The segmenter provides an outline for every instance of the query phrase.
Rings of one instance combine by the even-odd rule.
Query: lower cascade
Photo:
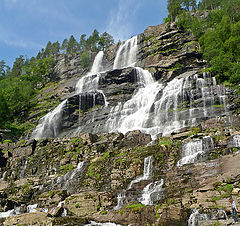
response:
[[[162,188],[164,181],[162,178],[160,181],[153,182],[147,185],[143,190],[142,196],[138,199],[139,201],[140,202],[145,205],[153,205],[154,203],[155,202],[159,200],[163,197],[163,190]]]
[[[228,220],[228,218],[226,212],[222,209],[213,209],[208,213],[200,213],[202,212],[198,209],[194,209],[191,214],[188,220],[188,226],[197,226],[202,224],[207,225],[206,223],[207,221],[216,220]],[[228,224],[227,222],[226,225]]]
[[[207,150],[210,150],[214,148],[214,145],[213,140],[210,136],[206,136],[201,139],[197,139],[187,143],[183,145],[181,154],[182,158],[178,161],[177,166],[181,166],[187,164],[193,163],[205,160],[205,155]]]
[[[151,179],[152,178],[153,170],[153,158],[154,157],[150,156],[144,159],[144,166],[143,175],[138,177],[132,181],[131,182],[128,186],[127,189],[120,192],[117,197],[117,206],[113,209],[118,210],[124,205],[124,201],[128,198],[127,195],[128,191],[132,189],[133,185],[142,181],[146,181]],[[147,185],[143,190],[141,194],[141,197],[138,198],[138,201],[145,205],[152,205],[157,201],[163,198],[163,191],[162,187],[164,182],[162,178],[160,181],[152,182]]]

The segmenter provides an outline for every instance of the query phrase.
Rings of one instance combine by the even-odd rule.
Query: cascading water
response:
[[[194,140],[184,144],[181,150],[181,154],[182,158],[178,161],[177,166],[182,166],[186,164],[195,163],[195,162],[204,160],[204,155],[207,150],[215,149],[214,148],[214,144],[213,139],[209,136],[205,136],[207,137],[203,137],[203,139],[199,140],[201,139]]]
[[[56,137],[58,134],[60,130],[61,126],[61,121],[64,108],[67,102],[67,99],[61,103],[52,111],[50,112],[42,118],[40,119],[38,124],[34,131],[32,133],[31,138],[34,139],[40,139],[46,137]]]
[[[103,51],[100,51],[96,56],[90,72],[81,78],[79,80],[76,85],[76,93],[78,94],[84,92],[96,91],[98,87],[99,77],[100,79],[100,75],[99,73],[104,71],[102,64],[104,54]]]
[[[42,118],[40,119],[38,124],[34,131],[32,132],[31,137],[33,139],[40,139],[46,137],[57,137],[59,133],[61,128],[61,124],[62,116],[63,112],[68,100],[66,99],[61,103],[52,111],[50,112]],[[77,94],[84,92],[95,91],[97,91],[99,76],[98,72],[101,72],[103,69],[102,65],[103,55],[103,51],[100,51],[96,56],[92,67],[90,73],[89,73],[81,78],[79,80],[76,85],[76,90]],[[81,103],[79,101],[79,107]],[[103,94],[102,90],[100,92]]]
[[[112,222],[99,223],[92,221],[91,220],[89,224],[85,224],[85,226],[122,226],[120,224],[110,223]]]
[[[114,62],[113,69],[118,69],[127,67],[134,66],[136,62],[137,43],[137,36],[135,36],[130,39],[126,41],[122,44],[120,46],[118,49]]]
[[[159,200],[163,197],[163,192],[162,188],[164,181],[162,178],[160,181],[158,181],[148,184],[143,190],[142,196],[138,199],[138,201],[145,205],[153,205],[154,203],[155,202]]]
[[[0,178],[0,182],[4,181],[6,179],[7,171],[5,171],[2,176],[2,178]]]
[[[53,183],[53,187],[57,186],[58,185],[62,185],[62,184],[64,185],[60,188],[68,190],[69,186],[69,182],[75,178],[80,172],[81,174],[83,169],[84,163],[85,162],[79,162],[77,166],[78,167],[69,172],[57,178],[56,183]]]
[[[137,183],[141,182],[139,181],[147,180],[151,179],[153,171],[153,157],[151,156],[144,158],[144,171],[142,176],[138,177],[132,181],[131,182],[128,187],[127,190],[128,190],[132,188],[133,184]]]
[[[199,211],[200,210],[197,209],[193,210],[193,211],[189,218],[188,223],[189,226],[198,226],[198,222],[201,221],[207,221],[208,219],[208,218],[207,214],[203,214],[199,213]]]
[[[229,145],[227,146],[232,147],[240,147],[240,135],[234,135],[232,138],[232,139]]]
[[[140,182],[144,180],[150,180],[152,178],[153,170],[153,157],[151,156],[144,158],[144,166],[143,175],[138,177],[135,179],[128,185],[127,190],[124,190],[118,194],[117,199],[117,206],[113,209],[118,210],[123,206],[123,205],[126,198],[126,191],[131,189],[133,185]]]
[[[223,87],[216,84],[216,80],[207,73],[200,75],[197,74],[174,79],[170,82],[161,84],[154,79],[151,73],[138,67],[135,67],[137,78],[138,91],[133,95],[131,99],[124,103],[120,102],[109,110],[107,108],[108,119],[95,127],[96,132],[120,132],[125,133],[134,130],[140,130],[151,135],[154,140],[158,134],[169,135],[173,132],[176,132],[185,127],[190,127],[202,122],[204,119],[218,115],[227,114],[226,99],[225,91]],[[74,127],[71,135],[76,135],[80,132],[85,132],[84,127],[81,123],[80,113],[84,104],[83,99],[89,98],[93,98],[93,106],[95,95],[92,93],[101,94],[104,98],[105,107],[107,102],[102,90],[98,90],[98,85],[101,78],[101,74],[104,70],[103,63],[103,52],[101,51],[96,55],[91,71],[80,79],[76,85],[76,95],[79,95],[79,124],[78,128]],[[59,130],[61,123],[61,114],[64,104],[61,104],[58,108],[41,119],[39,124],[33,133],[31,138],[54,137],[58,136]],[[118,49],[114,62],[113,69],[119,69],[135,65],[138,46],[138,37],[135,36],[121,44]],[[89,123],[93,122],[95,118],[94,114],[91,114],[92,119],[87,121]]]
[[[28,161],[26,160],[20,172],[20,176],[19,174],[20,179],[23,179],[25,175],[25,172],[27,168]]]

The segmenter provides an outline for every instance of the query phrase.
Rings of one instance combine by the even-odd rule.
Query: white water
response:
[[[224,88],[216,85],[216,80],[207,73],[203,73],[203,78],[197,74],[193,76],[175,79],[165,84],[160,84],[156,82],[149,71],[135,67],[136,72],[138,77],[137,81],[139,89],[134,94],[131,99],[124,103],[119,102],[116,106],[111,109],[107,121],[96,129],[97,132],[120,132],[125,133],[134,130],[140,130],[151,135],[154,140],[158,134],[169,135],[173,132],[176,132],[185,127],[193,126],[202,121],[202,119],[215,116],[216,108],[218,104],[217,112],[223,113],[227,114],[226,99]],[[87,95],[88,92],[100,92],[104,95],[103,91],[98,90],[98,85],[101,74],[104,70],[103,65],[103,52],[99,52],[95,58],[91,71],[77,82],[76,87],[76,93],[80,95]],[[114,62],[113,69],[118,69],[136,65],[137,44],[137,35],[121,44],[118,49]],[[57,136],[53,129],[50,122],[49,126],[51,133],[38,131],[41,135],[35,134],[31,138],[40,138],[44,136]],[[76,135],[83,130],[80,126],[72,133]],[[38,130],[45,126],[45,121],[42,125],[38,125]],[[81,98],[79,98],[79,109],[81,106]],[[92,118],[89,122],[94,121],[94,113]],[[107,102],[105,98],[105,106],[107,106]],[[51,117],[50,113],[46,118]],[[62,120],[60,116],[58,121]],[[62,124],[58,122],[57,126]],[[220,109],[219,105],[223,106]],[[94,95],[91,97],[94,99]],[[56,112],[59,112],[59,108]]]
[[[20,172],[20,179],[23,179],[25,175],[25,172],[27,168],[28,161],[26,160],[23,167]]]
[[[38,204],[34,204],[32,205],[28,205],[27,208],[27,213],[33,213],[37,212],[36,208],[38,207]]]
[[[112,222],[99,223],[92,221],[91,220],[89,224],[85,224],[85,226],[122,226],[120,224],[110,223]]]
[[[117,200],[117,206],[114,207],[114,210],[118,210],[124,205],[124,201],[126,198],[126,192],[124,189],[122,192],[118,193]]]
[[[20,209],[21,208],[17,207],[13,209],[5,212],[0,212],[0,218],[4,218],[12,216],[19,215],[20,213]]]
[[[162,179],[159,181],[158,181],[148,184],[143,190],[142,196],[139,198],[139,202],[140,202],[145,205],[153,205],[155,201],[157,201],[161,199],[163,195],[162,187],[164,182],[164,180]]]
[[[56,137],[59,133],[61,125],[61,121],[64,108],[67,102],[67,99],[61,103],[52,111],[47,114],[42,118],[40,119],[38,124],[34,131],[32,133],[31,138],[34,139],[40,139],[46,137]]]
[[[2,176],[2,178],[0,178],[0,182],[4,181],[6,178],[7,171],[5,171]]]
[[[126,41],[123,44],[122,43],[118,49],[114,62],[113,69],[118,69],[127,67],[134,66],[136,62],[137,43],[137,36],[135,36],[130,39]]]
[[[57,137],[59,133],[61,128],[62,116],[64,108],[67,103],[67,99],[61,103],[52,111],[50,112],[42,118],[40,119],[38,124],[34,131],[32,132],[31,137],[33,139],[40,139],[46,137]],[[76,85],[76,90],[77,94],[83,92],[97,91],[98,84],[99,78],[100,75],[96,73],[103,71],[102,63],[103,57],[103,51],[100,51],[96,56],[90,72],[86,75],[79,79],[79,80]],[[80,103],[79,101],[79,105],[80,107]]]
[[[132,181],[131,182],[127,188],[127,190],[131,189],[133,185],[133,184],[138,183],[141,181],[146,180],[150,180],[152,176],[153,172],[153,157],[151,156],[144,158],[144,166],[143,175],[138,177]],[[117,206],[113,208],[115,209],[113,210],[118,210],[124,205],[124,201],[126,198],[126,190],[124,190],[118,194],[117,199]]]
[[[77,174],[81,172],[83,168],[84,164],[84,162],[79,162],[77,166],[78,167],[69,172],[57,178],[56,183],[52,185],[55,186],[59,184],[63,184],[63,185],[62,189],[66,189],[67,191],[69,184],[69,182],[75,178]]]
[[[86,75],[79,79],[76,85],[76,94],[84,92],[96,91],[98,87],[99,77],[100,79],[100,75],[99,73],[104,71],[102,64],[104,54],[103,51],[100,51],[96,56],[94,60],[94,62],[91,69],[89,73],[86,74]]]
[[[209,136],[205,136],[207,137],[203,137],[203,139],[197,139],[184,144],[181,150],[181,154],[182,158],[178,161],[177,166],[182,166],[186,164],[194,163],[198,161],[202,161],[204,159],[204,155],[207,150],[210,150],[214,148],[214,144],[213,139]]]
[[[188,223],[189,226],[198,226],[198,221],[207,221],[208,219],[207,215],[205,214],[200,214],[198,209],[197,209],[193,210],[193,211],[189,218]]]
[[[131,182],[128,187],[127,190],[128,190],[132,188],[133,184],[138,183],[141,181],[146,180],[150,180],[152,176],[153,172],[153,157],[151,156],[144,158],[144,171],[142,176],[138,177],[132,181]]]
[[[234,135],[233,138],[232,143],[233,147],[240,147],[240,135]]]

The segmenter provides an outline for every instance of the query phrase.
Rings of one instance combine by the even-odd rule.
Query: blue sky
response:
[[[125,40],[136,34],[142,33],[147,26],[160,24],[167,15],[166,5],[168,0],[0,0],[0,60],[4,60],[10,67],[17,56],[21,55],[25,55],[29,57],[35,56],[40,49],[45,47],[48,41],[54,42],[60,40],[60,44],[64,38],[69,38],[71,34],[79,41],[81,34],[85,34],[90,35],[95,28],[102,34],[105,30],[112,35],[116,41],[121,40]]]

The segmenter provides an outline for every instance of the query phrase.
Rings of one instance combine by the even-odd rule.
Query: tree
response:
[[[66,51],[68,44],[68,39],[64,39],[61,46],[61,50],[66,53]]]
[[[87,39],[86,44],[87,50],[93,50],[91,51],[96,52],[100,49],[98,49],[98,45],[100,37],[99,36],[99,32],[95,29],[90,37]]]
[[[182,4],[181,0],[168,0],[168,4],[167,7],[169,14],[169,19],[170,17],[171,21],[175,21],[175,20],[177,16],[180,12],[182,8],[181,7],[181,2]]]
[[[86,51],[86,34],[82,34],[84,35],[81,35],[80,39],[79,46],[80,53]]]
[[[78,44],[76,40],[72,34],[68,42],[66,50],[67,53],[76,53],[78,49]]]
[[[54,42],[52,45],[52,52],[51,50],[52,56],[55,55],[59,54],[60,50],[60,44],[57,40],[57,42]]]
[[[112,36],[106,32],[105,32],[100,36],[99,43],[99,48],[100,46],[101,50],[105,50],[106,49],[110,46],[114,44],[114,40]]]
[[[25,56],[21,55],[20,56],[16,58],[13,64],[13,66],[11,71],[11,75],[12,77],[16,77],[20,75],[21,75],[22,70],[22,66],[23,67],[25,63],[24,57]]]
[[[5,61],[3,60],[1,60],[0,63],[0,78],[5,76],[9,74],[10,70],[10,67],[6,65]]]
[[[87,68],[89,66],[90,62],[89,53],[88,52],[84,52],[84,54],[83,52],[80,58],[81,60],[81,65],[83,68]]]

